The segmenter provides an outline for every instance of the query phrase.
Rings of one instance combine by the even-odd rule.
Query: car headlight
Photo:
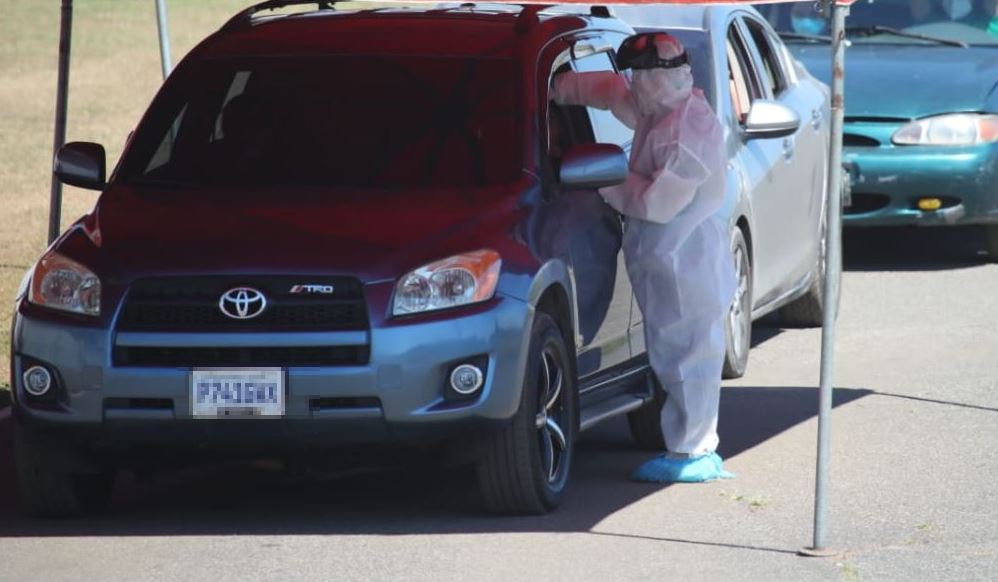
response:
[[[944,115],[917,120],[904,126],[893,135],[892,140],[895,145],[916,145],[961,146],[989,143],[998,141],[998,115],[970,113]]]
[[[493,297],[501,268],[501,257],[493,250],[482,250],[452,257],[426,265],[407,274],[400,279],[396,287],[392,314],[396,316],[420,313],[472,304],[489,300]]]
[[[26,272],[23,277],[15,295],[15,301],[18,301],[27,294],[34,269],[34,266],[31,266]]]
[[[42,257],[35,267],[31,281],[29,299],[31,303],[45,307],[85,315],[96,316],[100,315],[101,284],[99,278],[84,266],[53,251]]]

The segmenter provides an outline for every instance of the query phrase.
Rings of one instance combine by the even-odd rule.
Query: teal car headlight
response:
[[[897,145],[967,146],[998,142],[998,115],[969,113],[943,115],[916,120],[904,126],[893,135],[892,142]]]

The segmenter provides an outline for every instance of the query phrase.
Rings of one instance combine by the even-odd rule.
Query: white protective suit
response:
[[[623,246],[629,275],[644,319],[646,346],[652,367],[668,396],[662,412],[662,426],[668,452],[697,456],[713,452],[718,445],[717,426],[721,376],[725,351],[724,322],[733,298],[736,282],[727,224],[715,214],[724,202],[726,161],[722,126],[700,90],[694,88],[690,65],[669,69],[659,68],[634,70],[629,88],[626,78],[613,72],[567,73],[557,76],[551,97],[559,104],[582,105],[611,110],[622,122],[635,130],[626,183],[600,190],[606,202],[626,216]],[[678,41],[670,37],[668,43],[655,42],[661,59],[673,58],[684,51]]]

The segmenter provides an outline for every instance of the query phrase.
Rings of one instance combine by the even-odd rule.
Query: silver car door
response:
[[[780,139],[749,139],[744,130],[744,124],[753,102],[770,96],[757,73],[753,54],[745,40],[743,30],[737,18],[728,26],[726,45],[729,85],[734,113],[733,128],[740,146],[736,156],[743,170],[742,176],[749,194],[752,217],[753,306],[764,304],[780,294],[781,274],[786,268],[783,264],[788,262],[785,253],[781,219],[784,215],[783,194],[774,186],[784,182],[787,169],[784,141]]]
[[[779,180],[766,186],[774,191],[765,195],[772,200],[779,200],[779,213],[763,215],[766,224],[759,223],[761,228],[779,228],[782,237],[780,266],[781,288],[788,290],[795,286],[814,270],[817,257],[819,224],[823,197],[827,150],[821,138],[825,123],[824,112],[813,87],[795,84],[785,65],[778,41],[762,22],[746,15],[743,22],[754,47],[758,73],[768,87],[773,100],[794,110],[802,121],[795,135],[782,138],[786,171],[781,172]]]

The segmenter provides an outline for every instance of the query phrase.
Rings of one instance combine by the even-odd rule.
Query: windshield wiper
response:
[[[778,32],[779,36],[783,39],[788,40],[797,40],[809,42],[830,44],[833,39],[829,36],[807,34],[788,32]]]
[[[963,48],[968,48],[968,44],[961,41],[946,39],[920,34],[908,32],[893,28],[877,25],[871,26],[859,26],[845,27],[846,34],[862,37],[866,37],[881,34],[888,34],[904,38],[908,38]]]

